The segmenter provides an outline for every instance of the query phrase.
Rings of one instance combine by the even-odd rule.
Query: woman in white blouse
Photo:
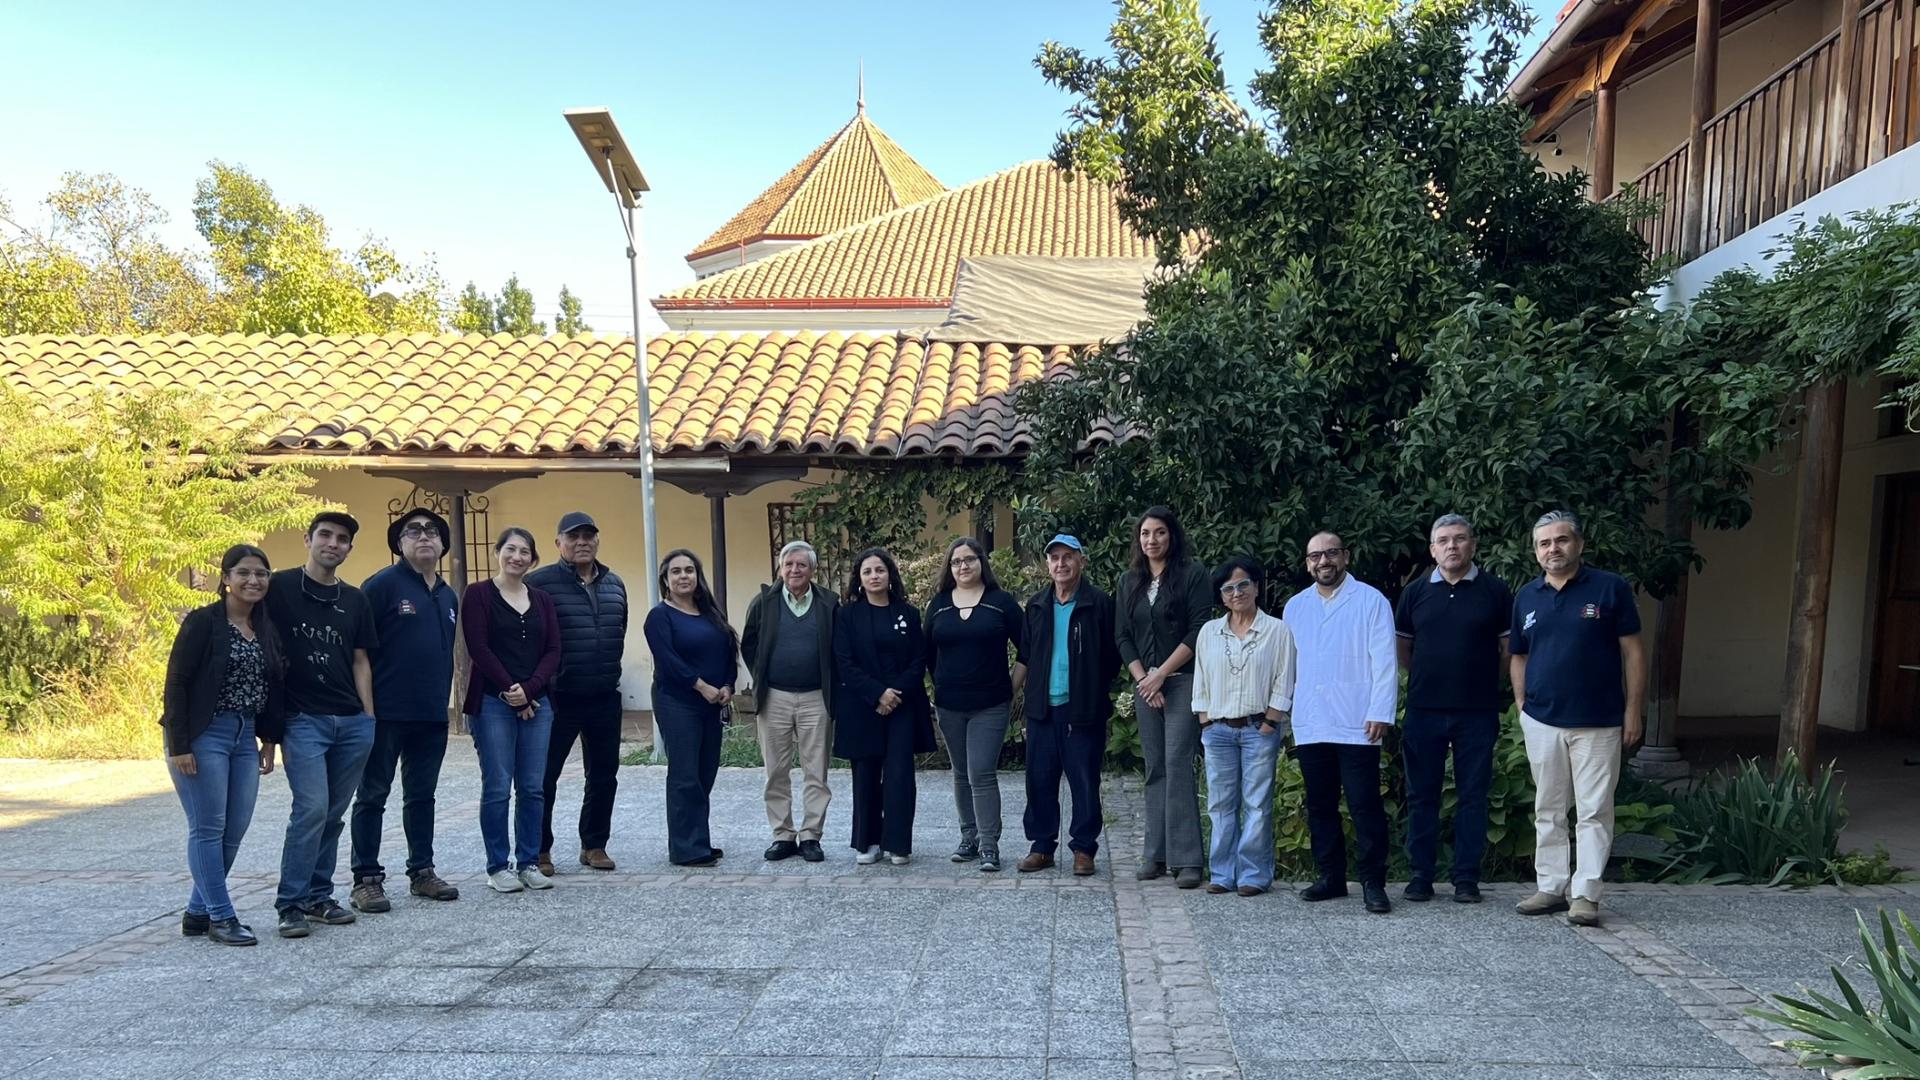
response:
[[[1259,609],[1264,574],[1257,561],[1235,556],[1214,572],[1214,585],[1228,614],[1205,624],[1197,639],[1192,709],[1201,723],[1211,828],[1209,893],[1256,896],[1271,889],[1275,868],[1271,804],[1277,757],[1291,709],[1296,655],[1292,635],[1282,621]]]

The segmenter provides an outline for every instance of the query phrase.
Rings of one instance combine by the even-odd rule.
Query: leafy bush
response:
[[[1816,780],[1808,781],[1791,752],[1769,771],[1758,759],[1742,759],[1732,773],[1717,773],[1696,784],[1680,799],[1670,820],[1676,836],[1660,876],[1664,880],[1685,883],[1813,884],[1838,880],[1839,835],[1847,819],[1833,765],[1824,766]]]
[[[1906,942],[1895,932],[1894,921],[1883,908],[1879,913],[1881,937],[1877,943],[1864,918],[1856,913],[1862,950],[1861,960],[1873,977],[1881,1001],[1878,1008],[1869,1008],[1837,966],[1831,970],[1845,1004],[1807,990],[1805,1000],[1782,994],[1772,995],[1777,1009],[1755,1008],[1749,1014],[1807,1035],[1776,1044],[1799,1053],[1802,1067],[1826,1069],[1835,1080],[1891,1080],[1920,1077],[1920,931],[1903,911],[1896,914]]]

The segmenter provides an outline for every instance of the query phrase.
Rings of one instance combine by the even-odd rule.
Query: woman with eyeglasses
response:
[[[834,624],[835,675],[834,708],[834,755],[850,760],[853,783],[851,844],[861,865],[875,864],[884,855],[895,866],[910,862],[916,791],[913,755],[935,749],[924,684],[925,653],[920,614],[908,601],[895,560],[885,549],[871,547],[857,557]]]
[[[661,601],[645,616],[644,631],[654,662],[653,697],[655,716],[668,761],[665,795],[669,861],[678,866],[701,868],[716,866],[724,851],[711,843],[710,802],[719,764],[722,735],[729,719],[739,655],[739,638],[718,607],[697,557],[687,549],[676,549],[662,559],[657,576]]]
[[[1242,897],[1258,896],[1272,888],[1275,866],[1271,805],[1277,758],[1291,709],[1296,650],[1288,627],[1259,606],[1264,577],[1261,566],[1250,558],[1234,557],[1213,572],[1214,586],[1228,614],[1204,624],[1196,641],[1192,708],[1201,727],[1211,824],[1210,879],[1206,892],[1218,895],[1237,890]]]
[[[1132,564],[1117,590],[1116,634],[1119,653],[1135,684],[1135,705],[1145,765],[1146,837],[1137,879],[1149,880],[1174,870],[1179,888],[1197,888],[1202,883],[1204,858],[1192,761],[1198,752],[1199,730],[1191,705],[1193,660],[1198,633],[1213,613],[1213,596],[1206,569],[1189,561],[1185,535],[1174,512],[1164,505],[1147,508],[1138,521]]]
[[[977,860],[983,873],[1000,871],[1001,805],[998,774],[999,756],[1009,722],[1014,682],[1024,679],[1023,618],[1021,604],[999,587],[981,544],[964,536],[951,543],[924,620],[928,669],[932,672],[935,711],[952,763],[955,798],[962,838],[951,858],[956,864]],[[1009,648],[1017,655],[1009,673]]]
[[[186,614],[174,640],[166,674],[161,718],[169,773],[188,821],[187,862],[194,883],[182,919],[182,933],[230,946],[254,946],[258,938],[238,919],[226,881],[253,814],[261,776],[272,772],[284,725],[282,686],[284,664],[265,601],[271,570],[266,554],[255,545],[232,546],[222,557],[217,600]]]

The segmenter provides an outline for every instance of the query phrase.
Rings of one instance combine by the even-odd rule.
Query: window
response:
[[[467,573],[469,582],[492,576],[496,571],[488,514],[489,500],[485,495],[467,495],[464,500],[466,509],[465,520]],[[405,498],[389,500],[388,524],[419,508],[429,509],[452,522],[451,497],[415,487]],[[450,551],[440,559],[439,572],[450,579],[452,574]],[[398,563],[398,555],[391,560]]]
[[[1876,407],[1876,437],[1882,439],[1899,437],[1920,432],[1920,412],[1911,416],[1905,406]],[[1914,380],[1901,376],[1885,376],[1876,381],[1876,404],[1911,386]]]

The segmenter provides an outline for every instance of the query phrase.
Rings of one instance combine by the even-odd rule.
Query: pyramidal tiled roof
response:
[[[1085,177],[1072,177],[1045,160],[1025,163],[926,200],[712,276],[655,299],[659,309],[717,309],[833,306],[858,307],[946,306],[950,301],[960,259],[991,255],[1152,258],[1154,247],[1121,219],[1116,188]]]
[[[701,243],[686,257],[691,260],[762,238],[811,239],[933,197],[948,190],[942,184],[867,117],[863,106],[852,120]]]
[[[258,335],[102,337],[0,337],[0,380],[51,406],[71,405],[93,393],[170,389],[205,394],[210,409],[228,426],[261,425],[262,452],[452,456],[584,457],[633,454],[638,434],[631,338],[525,338],[422,334],[405,336],[279,337]],[[653,444],[657,453],[795,454],[894,458],[936,455],[1001,456],[1026,452],[1031,437],[1012,407],[1012,390],[1031,380],[1069,376],[1075,352],[1066,346],[932,342],[909,334],[671,333],[649,338]]]

